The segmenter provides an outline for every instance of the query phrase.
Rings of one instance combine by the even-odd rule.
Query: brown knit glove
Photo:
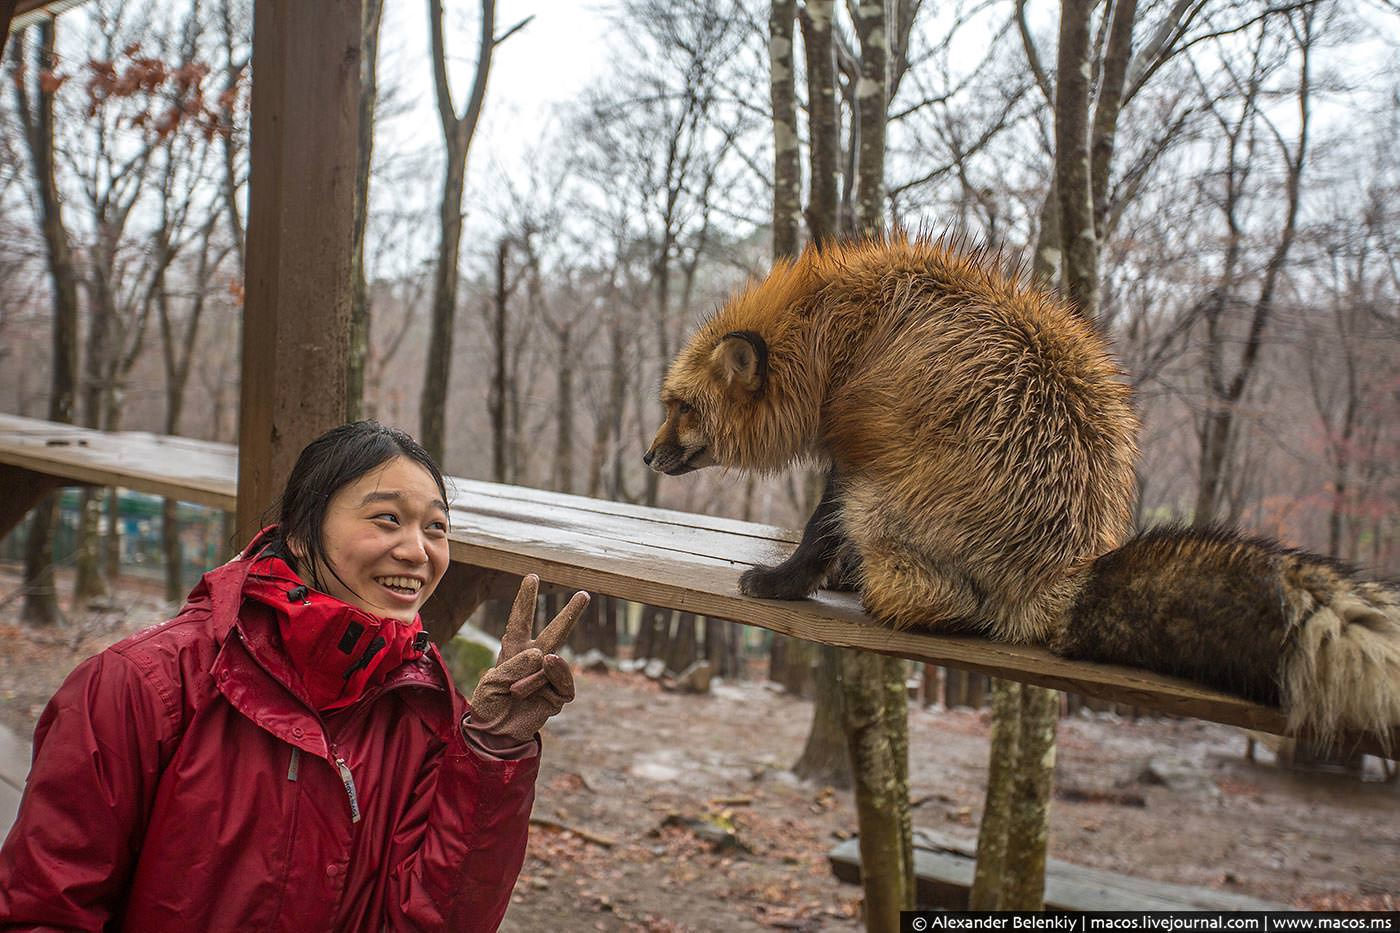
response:
[[[501,644],[497,665],[483,673],[472,697],[470,722],[477,729],[521,742],[527,741],[576,694],[569,664],[555,652],[565,639],[591,598],[586,592],[578,592],[537,638],[531,638],[539,581],[538,575],[530,574],[525,577],[516,597]]]

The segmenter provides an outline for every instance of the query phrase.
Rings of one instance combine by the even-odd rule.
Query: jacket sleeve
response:
[[[436,761],[420,776],[415,802],[392,839],[387,928],[465,931],[495,931],[500,924],[524,859],[540,755],[505,761],[475,749],[458,729]]]
[[[33,759],[17,818],[0,851],[0,930],[101,930],[120,906],[138,853],[160,772],[162,755],[177,732],[177,715],[170,698],[152,687],[126,657],[108,650],[82,663],[68,677],[43,711],[35,732]]]

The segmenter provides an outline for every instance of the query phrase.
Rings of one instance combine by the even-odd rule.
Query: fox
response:
[[[1350,733],[1373,733],[1386,743],[1400,720],[1400,586],[1366,579],[1339,561],[1222,527],[1164,526],[1133,534],[1139,426],[1130,387],[1104,336],[1067,301],[991,252],[946,239],[897,233],[811,246],[731,296],[695,330],[670,363],[659,391],[665,417],[643,459],[652,470],[676,477],[711,465],[769,475],[803,461],[826,468],[826,485],[794,551],[778,564],[753,566],[738,579],[741,594],[764,599],[803,599],[824,585],[856,589],[870,616],[893,628],[972,634],[1011,643],[1039,645],[1069,659],[1128,665],[1178,677],[1284,710],[1288,731],[1325,743]]]

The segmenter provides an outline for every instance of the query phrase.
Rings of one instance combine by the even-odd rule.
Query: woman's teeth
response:
[[[401,593],[412,594],[418,592],[422,585],[422,581],[409,577],[392,576],[377,578],[377,582],[386,587]]]

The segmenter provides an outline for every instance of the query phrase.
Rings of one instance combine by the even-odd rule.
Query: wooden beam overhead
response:
[[[300,449],[319,433],[347,419],[354,199],[357,150],[362,0],[257,0],[254,15],[250,198],[246,261],[239,448],[238,535],[246,540],[267,515]]]
[[[5,37],[24,28],[45,17],[56,16],[88,0],[0,0],[0,37]]]

